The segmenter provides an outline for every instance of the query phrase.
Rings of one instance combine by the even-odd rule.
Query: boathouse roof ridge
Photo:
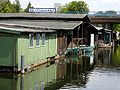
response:
[[[104,28],[102,27],[100,27],[94,26],[98,31],[102,29]]]
[[[77,21],[84,20],[82,19],[88,15],[85,14],[67,14],[53,13],[1,13],[0,15],[0,19],[59,19],[72,20],[79,20]]]
[[[94,26],[98,31],[104,30],[109,32],[113,31],[112,30],[102,27],[98,27]]]
[[[21,27],[17,26],[15,28],[15,26],[11,24],[12,25],[8,25],[2,24],[4,25],[0,24],[0,32],[4,32],[8,33],[19,34],[22,32],[57,32],[55,30],[51,30],[39,29],[31,28],[27,28],[24,26],[25,27],[19,26]]]
[[[67,14],[51,13],[6,13],[2,14],[1,12],[0,17],[0,24],[1,28],[6,29],[6,28],[10,30],[12,30],[12,28],[18,32],[18,31],[21,32],[48,32],[60,30],[72,30],[76,27],[80,25],[81,23],[85,21],[85,22],[88,21],[88,22],[90,21],[89,17],[85,14]],[[19,30],[20,27],[23,30]],[[37,31],[38,30],[40,31]]]
[[[40,30],[40,29],[55,30],[72,30],[76,27],[82,23],[83,22],[77,21],[73,22],[75,21],[66,21],[68,22],[64,21],[60,21],[54,20],[56,21],[47,20],[49,21],[43,20],[1,20],[2,23],[0,23],[0,26],[15,27],[30,28],[34,29],[32,28]]]

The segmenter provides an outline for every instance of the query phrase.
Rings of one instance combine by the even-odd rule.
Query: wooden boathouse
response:
[[[115,41],[116,41],[116,32],[109,29],[106,29],[102,27],[95,27],[98,31],[97,37],[98,39],[98,44],[97,42],[99,48],[100,47],[112,47],[113,46]]]
[[[12,71],[17,72],[23,70],[23,71],[38,65],[41,64],[46,63],[49,59],[54,58],[58,55],[63,54],[66,49],[68,45],[74,37],[75,35],[72,37],[71,36],[76,28],[78,26],[85,21],[86,23],[89,18],[85,18],[89,16],[77,14],[61,14],[51,13],[52,14],[45,13],[47,14],[40,13],[42,14],[34,13],[20,13],[18,14],[0,14],[0,59],[0,71]],[[73,33],[77,35],[77,32],[75,32]]]

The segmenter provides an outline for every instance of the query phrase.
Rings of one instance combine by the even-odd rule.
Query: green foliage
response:
[[[19,0],[15,0],[15,3],[11,4],[10,1],[2,2],[0,2],[0,13],[19,13],[21,8],[20,9],[20,5]]]
[[[116,15],[117,15],[117,12],[112,10],[109,10],[105,12],[105,14]]]
[[[99,15],[100,13],[100,15],[105,13],[103,11],[99,11],[96,13],[94,13]]]
[[[33,7],[30,2],[29,2],[26,9],[25,8],[24,12],[29,12],[29,8],[33,8]]]
[[[112,30],[119,31],[120,33],[120,24],[114,24],[112,28]]]
[[[73,1],[71,2],[67,4],[66,4],[60,8],[60,13],[82,13],[80,14],[88,13],[89,9],[87,4],[83,1]]]
[[[99,11],[96,13],[94,14],[97,15],[117,15],[117,12],[112,10],[110,10],[103,12],[104,11]]]
[[[13,3],[13,7],[17,10],[14,12],[19,13],[21,9],[21,8],[19,0],[15,0],[15,3]]]
[[[0,3],[0,13],[12,13],[16,11],[12,4],[11,5],[10,1],[6,2],[4,2]]]

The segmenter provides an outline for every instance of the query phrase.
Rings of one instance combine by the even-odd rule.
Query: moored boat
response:
[[[83,45],[85,46],[79,46],[80,49],[84,50],[84,52],[89,52],[93,51],[93,47],[91,46],[87,46]]]

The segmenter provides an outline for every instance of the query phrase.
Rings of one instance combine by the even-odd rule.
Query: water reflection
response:
[[[70,55],[72,56],[66,57],[67,72],[66,80],[66,84],[62,87],[60,88],[63,89],[75,88],[80,87],[86,87],[87,81],[88,83],[89,75],[90,71],[94,69],[94,61],[93,52],[88,52],[90,53],[87,53],[82,56]]]
[[[1,73],[0,76],[0,90],[66,90],[72,90],[70,89],[77,90],[114,90],[112,89],[119,90],[120,88],[120,80],[119,82],[120,76],[120,47],[115,47],[114,50],[109,48],[101,48],[92,52],[85,53],[85,54],[80,56],[72,55],[67,57],[63,60],[60,60],[60,61],[48,66],[49,65],[44,65],[38,68],[37,68],[31,72],[26,73],[25,75],[19,76],[18,75]]]
[[[17,79],[16,75],[12,74],[0,74],[0,90],[17,90],[17,86],[16,88],[17,84]]]
[[[106,67],[111,65],[112,63],[112,49],[110,48],[99,48],[99,49],[95,51],[95,61],[97,66],[100,67],[105,66]]]
[[[70,77],[69,78],[64,86],[59,89],[62,90],[72,90],[70,89],[77,90],[75,89],[86,90],[119,90],[120,88],[120,80],[119,82],[120,76],[120,47],[115,47],[114,49],[108,48],[100,48],[94,51],[95,52],[86,53],[82,56],[78,57],[73,55],[73,56],[68,57],[67,68],[69,67],[69,71],[68,69],[67,72],[69,75],[66,77]]]
[[[21,76],[18,76],[13,74],[9,74],[1,73],[0,76],[0,90],[54,90],[58,88],[59,88],[65,84],[61,82],[64,82],[60,80],[63,80],[65,78],[66,74],[66,64],[64,60],[62,61],[61,61],[58,63],[53,64],[49,66],[45,65],[41,66],[42,67],[35,69],[37,70],[33,70],[33,71]]]
[[[115,48],[113,52],[113,58],[112,56],[113,63],[114,65],[119,67],[120,65],[120,46],[119,46],[115,47]]]

